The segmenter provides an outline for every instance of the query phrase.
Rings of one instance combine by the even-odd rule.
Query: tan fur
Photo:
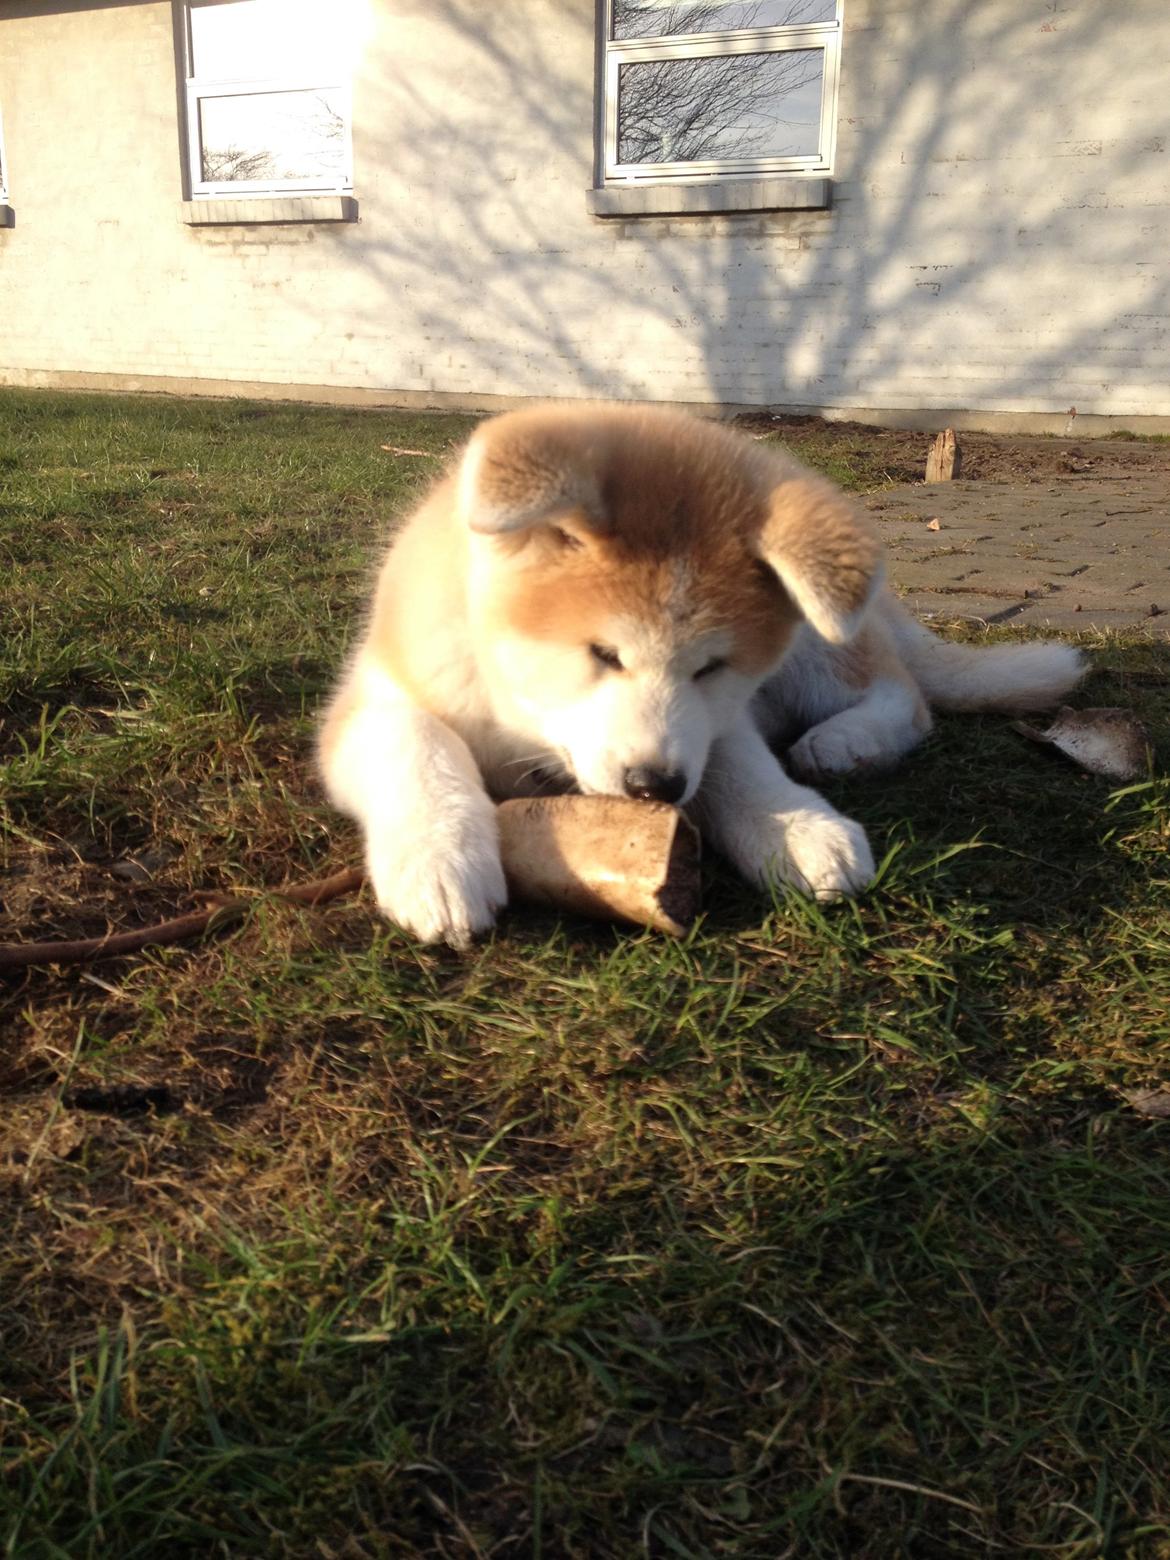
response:
[[[752,676],[775,664],[801,612],[765,562],[778,557],[805,568],[843,616],[860,611],[879,564],[879,550],[867,523],[845,497],[786,457],[758,451],[731,430],[679,414],[611,407],[543,407],[505,415],[481,427],[474,499],[446,478],[410,520],[389,553],[377,589],[370,631],[370,648],[426,707],[442,711],[453,660],[472,653],[465,637],[467,530],[494,535],[501,560],[516,566],[499,572],[479,626],[490,632],[506,623],[530,637],[589,642],[599,617],[611,612],[671,611],[700,631],[724,624],[734,635],[736,661]],[[545,522],[535,531],[516,528],[534,513]],[[598,482],[594,462],[609,462],[604,484]],[[801,526],[801,492],[807,493],[807,526]]]
[[[641,548],[632,548],[607,535],[598,535],[574,547],[548,538],[529,546],[530,557],[502,578],[482,620],[486,630],[508,629],[531,639],[586,644],[604,636],[604,623],[613,616],[670,618],[677,632],[694,636],[723,627],[733,636],[730,658],[748,675],[758,675],[776,662],[798,617],[774,576],[752,567],[748,557],[733,558],[731,571],[721,571],[700,554],[670,553],[660,556]]]
[[[467,615],[467,536],[454,504],[454,479],[447,478],[437,485],[399,534],[386,557],[379,576],[368,629],[368,650],[384,669],[425,708],[441,715],[456,690],[460,669],[473,659]]]
[[[489,925],[505,892],[488,795],[507,796],[552,780],[590,790],[645,795],[643,775],[698,811],[712,837],[754,882],[778,875],[825,897],[863,887],[874,867],[862,830],[785,774],[764,745],[788,744],[791,768],[813,777],[897,761],[930,727],[928,701],[955,708],[1033,708],[1064,695],[1081,673],[1076,653],[1055,645],[974,650],[941,643],[909,618],[882,587],[882,552],[868,518],[849,497],[790,457],[722,425],[663,410],[578,405],[531,408],[487,421],[395,538],[381,569],[368,628],[323,722],[319,753],[331,796],[366,826],[371,877],[386,912],[424,936],[460,941]]]

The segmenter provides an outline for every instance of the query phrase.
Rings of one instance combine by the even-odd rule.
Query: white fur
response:
[[[542,743],[559,753],[564,766],[585,793],[622,794],[625,770],[641,766],[686,776],[684,805],[699,787],[713,737],[733,720],[754,687],[728,668],[696,681],[695,672],[728,650],[728,635],[716,632],[678,643],[669,632],[634,619],[614,618],[603,629],[604,642],[621,656],[622,670],[617,673],[593,663],[585,647],[534,646],[530,641],[499,639],[491,648],[492,669],[507,697],[496,705],[516,729],[524,731],[529,745]]]
[[[367,871],[379,908],[398,925],[426,942],[445,940],[458,947],[490,927],[507,898],[494,807],[483,786],[478,766],[465,742],[445,723],[416,707],[392,680],[359,658],[352,679],[358,698],[357,708],[347,720],[325,766],[327,784],[334,803],[362,823],[366,841]]]
[[[878,612],[873,613],[867,627],[872,651],[882,657],[883,669],[860,687],[846,675],[849,668],[842,655],[807,625],[801,626],[779,671],[765,682],[753,706],[765,738],[778,747],[789,743],[788,762],[798,775],[808,780],[841,775],[860,768],[879,769],[894,765],[922,739],[932,725],[929,710],[916,683],[905,673]]]
[[[892,765],[915,746],[929,725],[929,718],[915,689],[902,682],[881,678],[871,685],[857,702],[831,716],[804,734],[789,750],[788,761],[797,773],[809,779],[842,775],[860,768],[880,769]]]
[[[785,881],[824,900],[860,891],[872,878],[875,864],[862,826],[840,814],[815,792],[790,780],[769,748],[750,714],[744,711],[726,736],[715,742],[697,806],[703,828],[750,881],[765,887],[772,881]]]
[[[898,652],[927,699],[939,709],[971,712],[985,710],[1024,712],[1051,707],[1071,691],[1087,670],[1084,656],[1072,646],[1054,642],[977,647],[942,641],[890,601],[885,614],[891,626]]]

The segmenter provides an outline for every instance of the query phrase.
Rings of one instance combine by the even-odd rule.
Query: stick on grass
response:
[[[210,930],[219,930],[243,918],[255,900],[251,898],[230,898],[203,910],[182,915],[157,924],[94,938],[0,945],[0,972],[51,964],[70,964],[120,956],[151,946],[165,945],[190,939]],[[300,904],[316,905],[356,890],[365,878],[360,868],[349,868],[322,879],[270,891],[277,897]]]

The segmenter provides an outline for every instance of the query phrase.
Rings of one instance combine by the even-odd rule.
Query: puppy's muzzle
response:
[[[680,800],[686,791],[686,775],[680,772],[666,772],[643,766],[637,766],[626,769],[623,776],[623,786],[626,795],[634,799],[659,801],[674,803]]]

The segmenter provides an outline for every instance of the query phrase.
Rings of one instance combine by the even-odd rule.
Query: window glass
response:
[[[346,159],[346,116],[342,93],[324,89],[204,97],[199,106],[202,177],[208,183],[339,180],[344,176]]]
[[[643,164],[739,160],[817,155],[820,147],[824,52],[820,48],[639,61],[621,65],[618,78],[618,163]]]
[[[836,19],[836,0],[613,0],[613,36],[617,39],[656,37],[739,29],[758,29],[783,26],[831,23]]]
[[[186,9],[187,83],[187,143],[192,197],[271,192],[346,190],[352,187],[351,77],[371,27],[371,0],[189,0]]]
[[[359,8],[354,0],[335,0],[328,5],[319,0],[196,0],[190,7],[192,74],[205,81],[248,81],[286,76],[322,75],[350,69]]]

